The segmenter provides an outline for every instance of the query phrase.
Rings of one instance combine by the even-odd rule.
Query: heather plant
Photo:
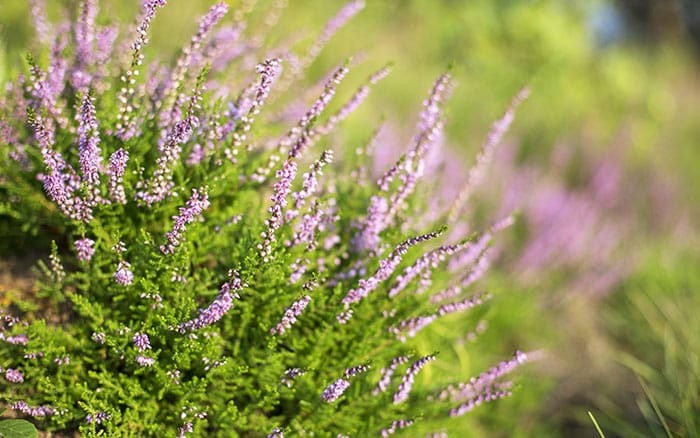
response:
[[[146,60],[149,29],[166,0],[143,0],[135,28],[99,24],[96,0],[80,1],[70,22],[50,24],[42,0],[34,0],[31,9],[39,40],[47,44],[46,52],[27,57],[26,73],[6,86],[0,123],[3,213],[25,233],[54,236],[49,259],[38,264],[40,275],[34,292],[1,311],[0,396],[9,413],[34,421],[41,429],[107,436],[347,436],[390,435],[407,429],[444,436],[446,418],[463,416],[479,406],[511,395],[512,384],[507,375],[532,356],[521,352],[474,377],[450,376],[450,385],[436,385],[420,376],[440,358],[439,350],[422,351],[414,342],[431,323],[484,305],[492,295],[471,287],[484,273],[492,236],[513,222],[510,213],[480,233],[459,226],[468,196],[512,120],[521,94],[494,127],[465,186],[451,203],[435,203],[430,185],[421,184],[439,152],[447,99],[454,85],[449,73],[440,74],[427,94],[414,139],[376,181],[369,176],[381,122],[367,129],[366,142],[345,145],[338,128],[391,69],[382,66],[334,109],[331,102],[357,61],[344,61],[308,92],[302,89],[304,72],[335,32],[364,6],[361,1],[351,2],[329,21],[316,42],[302,53],[288,46],[266,46],[259,30],[245,28],[246,6],[232,13],[224,3],[216,3],[200,20],[195,34],[174,60]],[[286,2],[280,1],[268,14],[265,26],[272,26]]]

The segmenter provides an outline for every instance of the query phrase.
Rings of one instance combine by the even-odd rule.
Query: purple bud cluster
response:
[[[360,280],[357,288],[350,290],[343,300],[346,307],[353,303],[360,301],[367,296],[378,287],[381,282],[389,278],[401,262],[402,258],[407,252],[409,248],[417,244],[434,239],[442,234],[442,231],[425,234],[408,239],[400,244],[384,259],[380,261],[379,267],[373,275],[366,279]]]
[[[235,278],[231,281],[223,284],[216,299],[205,309],[199,309],[199,314],[197,318],[184,322],[179,324],[177,330],[181,333],[190,332],[210,326],[221,319],[233,306],[233,302],[234,298],[239,299],[238,291],[242,290],[244,286],[240,279]]]
[[[277,334],[282,335],[288,330],[292,328],[291,327],[297,320],[297,316],[299,316],[307,306],[312,298],[308,294],[292,304],[289,308],[287,308],[280,322],[274,327],[270,329],[270,334],[275,335]]]
[[[27,403],[23,401],[15,402],[9,405],[10,409],[15,410],[32,417],[40,418],[45,417],[51,415],[56,415],[60,413],[54,408],[49,406],[45,406],[31,407]]]
[[[382,437],[384,438],[395,433],[399,430],[412,426],[415,422],[412,420],[406,420],[402,419],[393,421],[389,428],[383,429],[380,431]]]
[[[7,381],[14,383],[20,383],[24,382],[24,378],[22,374],[19,370],[8,368],[5,372],[5,377]]]
[[[111,414],[109,414],[105,412],[97,412],[93,415],[94,414],[88,414],[85,419],[86,424],[102,424],[102,423],[107,421],[112,418]]]
[[[96,342],[102,345],[104,345],[106,341],[106,336],[104,333],[100,332],[93,332],[91,338]]]
[[[109,179],[108,188],[110,197],[113,202],[122,204],[126,204],[127,200],[123,184],[123,177],[129,157],[128,152],[122,148],[120,148],[111,155],[109,162]]]
[[[143,352],[151,349],[150,340],[147,334],[138,332],[136,332],[133,337],[132,340],[134,344],[137,348],[139,352]]]
[[[422,368],[428,363],[436,359],[436,355],[428,355],[413,363],[408,369],[404,375],[401,383],[393,396],[394,404],[398,404],[403,402],[408,399],[408,397],[413,385],[415,377]]]
[[[321,396],[322,399],[327,402],[330,403],[335,401],[342,396],[344,392],[348,389],[350,385],[349,381],[343,378],[338,378],[337,380],[326,387],[323,392]]]
[[[299,368],[292,368],[286,370],[281,380],[282,384],[289,388],[292,386],[294,381],[299,377],[307,373],[308,372]]]
[[[118,264],[116,271],[113,276],[116,282],[121,285],[126,286],[131,285],[134,279],[134,276],[131,270],[130,271],[131,265],[127,262],[122,260]]]
[[[142,355],[138,355],[136,358],[136,362],[142,367],[149,367],[153,366],[156,362],[154,358],[148,357]]]
[[[358,366],[347,368],[344,373],[344,378],[349,379],[352,377],[356,377],[360,374],[366,373],[371,368],[370,365],[358,365]]]
[[[70,357],[68,356],[64,356],[62,357],[58,357],[54,358],[53,362],[57,364],[59,366],[66,365],[70,364]]]
[[[388,368],[383,368],[380,370],[381,374],[381,378],[377,386],[373,391],[373,395],[377,395],[381,392],[385,392],[387,389],[391,381],[391,378],[397,367],[402,364],[406,363],[410,360],[410,356],[404,355],[405,356],[400,356],[393,359],[392,360]]]
[[[198,189],[193,189],[191,197],[186,203],[185,207],[179,208],[179,215],[171,217],[174,222],[172,230],[166,233],[169,243],[161,246],[160,249],[164,254],[171,254],[175,251],[175,247],[178,246],[183,238],[182,234],[186,229],[186,225],[194,222],[210,204],[205,187]]]
[[[81,238],[83,239],[76,240],[74,244],[78,255],[78,259],[82,261],[89,261],[92,257],[95,251],[93,247],[95,242],[93,240],[86,238]]]

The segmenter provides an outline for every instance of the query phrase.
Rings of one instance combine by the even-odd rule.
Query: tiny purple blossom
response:
[[[291,388],[294,380],[308,372],[299,368],[290,368],[285,371],[284,375],[280,382],[289,388]]]
[[[114,274],[114,278],[117,283],[121,285],[126,286],[132,284],[134,277],[133,273],[130,269],[131,265],[125,261],[120,261]]]
[[[96,342],[100,343],[100,344],[104,345],[106,340],[106,336],[104,333],[100,332],[93,332],[92,335],[92,339]]]
[[[75,241],[75,247],[78,253],[78,259],[82,261],[89,261],[92,257],[95,251],[93,247],[95,242],[92,240],[87,238],[83,238]]]
[[[88,414],[85,419],[86,424],[96,423],[94,424],[100,424],[111,419],[112,415],[105,412],[98,412],[93,415],[92,414]]]
[[[180,371],[176,369],[174,370],[170,370],[166,372],[166,375],[171,378],[173,382],[176,386],[180,384],[179,377],[180,379]]]
[[[147,357],[140,355],[136,356],[136,361],[140,366],[145,367],[149,367],[155,364],[155,359],[153,358]]]
[[[132,340],[134,344],[138,349],[139,352],[143,352],[147,350],[151,349],[150,340],[147,334],[138,332],[133,335]]]
[[[278,428],[274,428],[271,433],[267,435],[267,438],[284,438],[284,435],[282,430]]]
[[[70,357],[66,355],[67,356],[61,357],[57,357],[53,360],[58,366],[67,365],[70,363]]]
[[[8,368],[5,373],[5,377],[9,382],[16,383],[20,383],[24,382],[24,378],[22,374],[19,370]]]

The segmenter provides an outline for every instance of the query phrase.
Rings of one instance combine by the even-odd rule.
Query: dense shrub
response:
[[[143,63],[149,27],[166,0],[145,0],[136,30],[97,25],[95,0],[81,1],[71,23],[49,24],[40,0],[34,1],[32,11],[39,39],[48,44],[48,51],[28,60],[27,74],[10,83],[0,104],[3,221],[22,228],[22,233],[55,236],[49,263],[40,263],[41,274],[36,291],[3,311],[0,395],[11,412],[36,420],[41,428],[112,436],[183,435],[220,436],[349,436],[388,435],[406,428],[441,433],[444,418],[464,415],[478,405],[510,395],[511,383],[503,377],[528,358],[523,352],[472,379],[456,375],[448,387],[419,379],[421,369],[440,359],[438,351],[418,351],[410,340],[433,321],[482,305],[490,296],[468,288],[485,272],[492,235],[512,222],[509,216],[484,232],[459,235],[462,208],[513,117],[513,107],[494,125],[476,166],[455,199],[445,202],[432,190],[444,117],[443,104],[453,85],[449,73],[435,80],[420,116],[414,142],[376,182],[370,171],[381,123],[368,128],[364,144],[348,144],[335,131],[391,69],[383,66],[330,114],[328,106],[353,64],[347,60],[308,93],[299,88],[306,68],[337,29],[362,8],[360,0],[350,3],[331,19],[316,42],[301,56],[284,47],[269,49],[255,32],[244,32],[241,13],[220,27],[228,7],[218,3],[201,19],[197,32],[175,61]],[[270,11],[266,24],[272,27],[277,11]]]

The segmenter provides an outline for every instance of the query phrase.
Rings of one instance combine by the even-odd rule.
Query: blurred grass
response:
[[[586,24],[587,15],[596,2],[541,0],[394,0],[369,2],[364,11],[337,34],[308,72],[311,80],[319,78],[346,56],[362,53],[368,60],[351,73],[360,79],[387,61],[395,61],[394,73],[374,90],[360,112],[346,123],[357,138],[366,138],[384,113],[403,131],[410,130],[421,102],[433,79],[450,65],[459,85],[449,106],[448,139],[470,163],[488,128],[519,89],[529,84],[532,97],[519,109],[511,138],[518,138],[521,160],[546,163],[550,152],[557,146],[597,150],[602,155],[607,149],[626,150],[627,166],[656,174],[678,187],[679,196],[664,214],[687,218],[689,226],[679,219],[672,235],[638,236],[647,248],[661,248],[672,257],[679,252],[676,242],[697,239],[691,231],[700,213],[700,173],[697,169],[700,151],[695,144],[700,137],[700,89],[696,62],[682,40],[665,41],[652,48],[628,41],[604,50],[594,49]],[[468,332],[477,319],[450,320],[431,329],[428,335],[416,341],[422,351],[438,349],[453,361],[444,360],[425,378],[438,378],[438,370],[448,375],[481,372],[516,349],[548,349],[560,362],[543,364],[525,375],[513,399],[482,409],[480,422],[474,422],[464,436],[561,436],[563,430],[572,435],[591,436],[595,431],[586,413],[594,405],[603,411],[595,414],[606,434],[611,423],[622,436],[639,433],[639,426],[649,424],[653,433],[660,431],[650,414],[637,383],[616,366],[612,335],[627,354],[621,361],[641,376],[673,422],[673,431],[691,437],[699,426],[685,417],[700,412],[693,376],[683,376],[691,364],[679,360],[689,351],[694,357],[700,349],[699,336],[683,323],[699,303],[697,284],[697,261],[657,266],[663,257],[650,256],[631,280],[601,307],[580,297],[557,302],[544,290],[525,289],[506,274],[495,272],[488,283],[497,296],[486,314],[490,328],[473,344],[451,346],[454,327]],[[155,21],[147,57],[169,58],[190,39],[197,26],[193,18],[204,13],[213,0],[171,0]],[[0,81],[21,73],[25,52],[33,49],[31,23],[25,0],[3,0],[0,9]],[[327,20],[346,2],[338,0],[310,0],[302,3],[292,2],[271,36],[276,41],[289,34],[300,38],[298,48],[308,46]],[[102,0],[100,20],[130,23],[138,9],[137,1]],[[61,7],[77,1],[49,1],[51,18],[58,18]],[[271,1],[260,1],[252,19],[260,21]],[[589,385],[588,394],[583,399],[573,388]],[[347,95],[353,90],[340,88],[339,95]],[[457,368],[439,368],[453,362]],[[241,2],[231,1],[232,10]]]

